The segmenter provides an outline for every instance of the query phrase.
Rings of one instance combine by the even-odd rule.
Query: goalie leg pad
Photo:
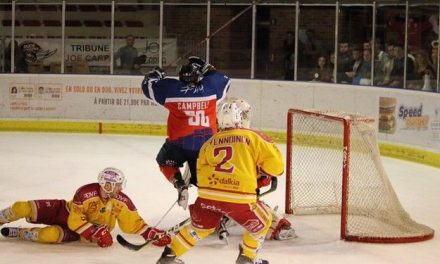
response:
[[[269,232],[268,233],[266,237],[266,239],[271,240],[286,240],[293,239],[297,237],[295,230],[291,225],[291,224],[287,219],[283,217],[284,218],[278,219],[278,221],[273,222]]]

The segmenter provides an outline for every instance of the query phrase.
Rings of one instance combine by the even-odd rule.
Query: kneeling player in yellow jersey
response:
[[[275,209],[273,209],[266,204],[268,210],[272,216],[272,223],[270,228],[266,235],[266,240],[286,240],[293,239],[297,237],[295,230],[291,222]],[[228,97],[222,102],[234,103],[240,108],[242,117],[241,124],[242,128],[250,129],[251,119],[251,105],[247,101],[233,97]],[[220,239],[226,239],[227,243],[227,237],[229,233],[227,228],[235,223],[226,217],[223,217],[221,224],[217,230],[216,230],[218,234]],[[271,181],[272,177],[263,174],[265,172],[258,171],[257,187],[257,191],[264,187],[271,185]]]
[[[136,208],[130,198],[122,192],[126,182],[124,174],[118,169],[109,167],[100,172],[98,176],[98,182],[85,185],[79,188],[71,201],[51,199],[53,200],[45,200],[17,201],[11,206],[0,211],[0,225],[12,222],[25,217],[28,223],[48,225],[44,227],[25,228],[9,227],[3,227],[0,232],[5,237],[44,243],[60,243],[80,240],[96,243],[101,247],[108,247],[112,245],[113,239],[110,232],[114,228],[117,221],[122,232],[141,235],[145,240],[154,240],[153,244],[157,246],[164,246],[170,243],[170,238],[164,231],[148,226],[138,213]]]
[[[268,264],[268,261],[257,258],[257,254],[272,223],[272,216],[265,204],[257,200],[257,170],[261,171],[270,176],[279,176],[283,173],[284,167],[282,156],[276,145],[267,136],[249,129],[242,128],[242,112],[236,103],[223,103],[218,112],[218,126],[221,131],[212,137],[202,145],[197,163],[198,197],[190,207],[191,223],[183,228],[173,237],[170,245],[165,248],[157,264],[180,264],[185,263],[179,257],[198,243],[202,239],[213,233],[220,223],[223,216],[230,218],[245,228],[242,242],[239,247],[239,255],[235,264],[250,264],[255,263]]]

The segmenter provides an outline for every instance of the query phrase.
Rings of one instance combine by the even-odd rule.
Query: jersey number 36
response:
[[[203,110],[199,110],[197,111],[185,111],[185,114],[189,117],[188,120],[188,125],[191,126],[199,126],[208,127],[210,126],[209,121],[209,117],[205,116],[205,112]]]

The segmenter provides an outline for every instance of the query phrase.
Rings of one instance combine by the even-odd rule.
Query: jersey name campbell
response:
[[[280,176],[284,170],[284,165],[281,153],[272,140],[263,134],[249,129],[231,129],[216,134],[212,137],[202,146],[197,163],[197,168],[198,190],[199,197],[214,200],[237,203],[252,203],[256,201],[257,176],[258,176],[257,168],[267,174],[273,176]]]
[[[167,78],[159,80],[154,78],[147,78],[143,81],[142,86],[143,91],[147,98],[163,106],[169,110],[167,125],[167,131],[168,139],[185,149],[194,150],[200,149],[201,145],[216,132],[216,104],[225,98],[230,85],[230,79],[223,74],[215,71],[206,74],[198,84],[192,87],[185,83],[175,79]]]

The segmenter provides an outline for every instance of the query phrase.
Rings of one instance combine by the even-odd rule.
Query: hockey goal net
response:
[[[296,109],[289,109],[288,114],[287,132],[286,177],[286,200],[285,209],[287,214],[341,214],[341,239],[363,242],[386,243],[394,243],[413,242],[427,240],[433,237],[434,231],[429,227],[416,223],[402,207],[382,165],[376,137],[376,131],[374,127],[374,119],[360,115],[340,112],[334,112],[308,111]]]

